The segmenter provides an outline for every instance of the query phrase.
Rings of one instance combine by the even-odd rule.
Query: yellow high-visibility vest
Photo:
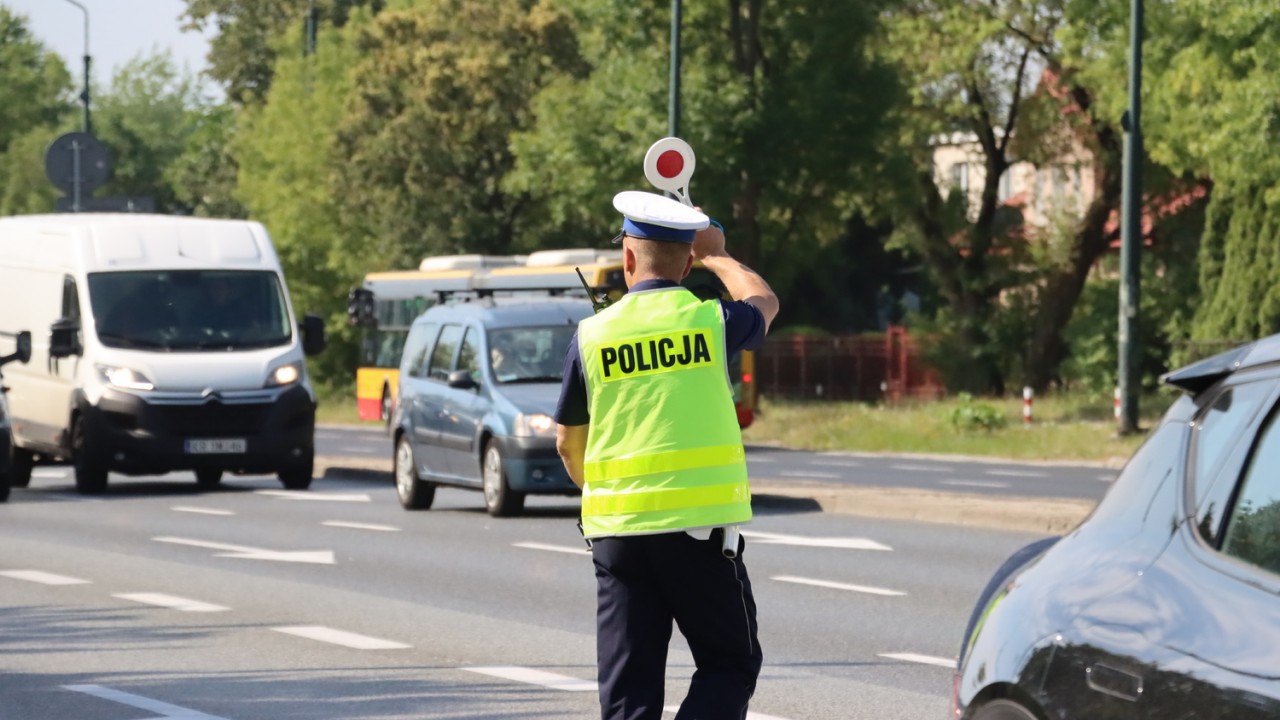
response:
[[[585,456],[582,518],[585,537],[672,532],[747,522],[752,517],[744,451],[727,370],[722,309],[717,301],[702,301],[683,287],[629,293],[606,310],[579,323],[578,342],[587,385],[590,420]]]

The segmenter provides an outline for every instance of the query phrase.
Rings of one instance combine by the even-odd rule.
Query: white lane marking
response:
[[[123,594],[112,594],[116,598],[188,612],[213,612],[226,611],[231,609],[227,607],[176,596],[158,593],[127,593]]]
[[[857,461],[847,460],[816,460],[809,463],[812,465],[819,466],[842,467],[861,467],[862,463]]]
[[[933,665],[941,667],[945,667],[955,669],[957,660],[914,653],[879,653],[879,657],[910,662]]]
[[[224,557],[319,564],[335,564],[333,551],[274,551],[242,546],[182,538],[165,536],[152,538],[153,541],[226,551],[216,555],[220,557]]]
[[[1010,484],[1005,482],[983,481],[949,480],[943,480],[938,483],[942,485],[968,487],[987,488],[1009,488]]]
[[[285,626],[270,628],[275,631],[314,640],[362,650],[404,649],[412,646],[403,643],[361,635],[320,626]]]
[[[372,448],[361,446],[342,446],[337,449],[343,453],[360,454],[381,453],[384,451],[379,448]]]
[[[86,694],[106,700],[157,713],[163,718],[171,718],[175,720],[225,720],[225,719],[149,698],[96,685],[63,685],[64,689]]]
[[[742,530],[741,535],[765,544],[776,544],[809,547],[825,547],[847,549],[892,551],[892,547],[866,538],[846,537],[809,537],[756,531]]]
[[[746,716],[746,720],[786,720],[785,718],[757,713],[749,711]],[[675,714],[679,711],[679,706],[664,706],[663,712]]]
[[[953,472],[953,468],[921,465],[902,464],[889,465],[891,469],[903,471],[928,472],[932,472],[949,473]]]
[[[783,477],[826,479],[837,479],[841,477],[841,474],[834,473],[811,471],[783,471],[778,474]]]
[[[335,520],[328,520],[321,523],[326,526],[357,529],[361,529],[388,532],[398,532],[402,530],[396,526]]]
[[[222,516],[228,516],[235,515],[235,511],[220,509],[191,506],[173,506],[170,510],[181,512]]]
[[[562,546],[529,541],[512,543],[514,547],[579,555],[589,553],[590,549],[584,546],[582,547]]]
[[[48,585],[62,585],[91,584],[92,581],[35,570],[14,570],[10,571],[0,571],[0,576]]]
[[[1117,476],[1114,475],[1100,475],[1096,476],[1097,481],[1106,482],[1113,482]]]
[[[866,586],[793,576],[781,575],[770,578],[778,581],[799,584],[884,596],[906,596],[905,592],[871,586]]]
[[[748,457],[747,460],[748,462],[763,463],[770,463],[775,462],[775,458],[759,457]]]
[[[595,691],[599,688],[596,682],[524,667],[512,666],[486,666],[484,667],[464,667],[460,669],[471,672],[514,681],[538,685],[553,689],[569,691]]]
[[[69,472],[67,469],[49,468],[36,468],[32,470],[31,475],[34,478],[54,478],[61,479],[69,476]]]
[[[987,474],[995,476],[1022,477],[1035,478],[1045,478],[1050,477],[1048,473],[1036,471],[1016,470],[1003,470],[991,469],[983,471]]]
[[[371,502],[370,495],[363,493],[340,493],[334,492],[328,493],[322,492],[291,490],[256,490],[255,493],[280,498],[294,500],[343,502]]]

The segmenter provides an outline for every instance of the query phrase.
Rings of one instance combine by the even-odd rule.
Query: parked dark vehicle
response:
[[[588,300],[549,298],[545,295],[457,302],[433,306],[414,321],[406,340],[400,365],[398,398],[392,420],[395,474],[399,500],[406,509],[427,509],[432,505],[437,484],[482,489],[486,508],[494,517],[521,513],[527,493],[573,495],[579,491],[569,478],[555,449],[556,424],[552,418],[559,393],[565,354],[579,320],[593,312]]]
[[[3,386],[3,377],[0,375],[0,503],[8,500],[11,488],[11,470],[14,462],[11,426],[11,420],[5,395],[8,389]],[[25,364],[29,361],[32,349],[31,332],[24,331],[12,334],[0,332],[0,336],[14,339],[14,352],[0,356],[0,367],[15,361]]]
[[[954,689],[953,717],[968,720],[1115,720],[1126,719],[1275,720],[1280,714],[1280,334],[1169,373],[1163,381],[1187,393],[1176,400],[1088,519],[1061,540],[1047,539],[1016,555],[996,573],[974,610],[962,644]]]

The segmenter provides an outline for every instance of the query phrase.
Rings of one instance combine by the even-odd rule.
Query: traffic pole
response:
[[[1033,418],[1032,412],[1033,394],[1033,389],[1029,386],[1023,387],[1023,397],[1024,401],[1023,408],[1023,420],[1025,428],[1031,426]]]
[[[1122,392],[1119,386],[1114,389],[1114,417],[1118,424],[1119,423],[1122,415]]]

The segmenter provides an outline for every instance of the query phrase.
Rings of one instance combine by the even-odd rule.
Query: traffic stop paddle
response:
[[[644,161],[645,176],[654,187],[672,194],[686,206],[693,207],[688,190],[688,185],[696,166],[696,158],[693,150],[688,143],[678,137],[667,137],[657,141],[648,149]]]

